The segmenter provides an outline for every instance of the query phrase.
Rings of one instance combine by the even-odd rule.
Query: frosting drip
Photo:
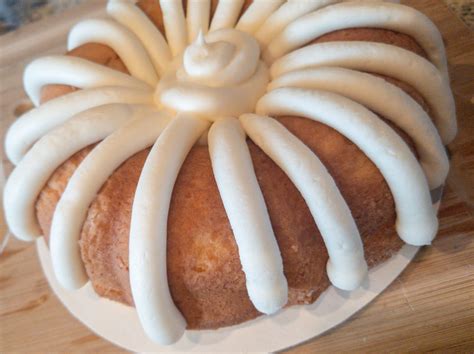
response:
[[[232,29],[222,29],[208,34],[205,39],[201,32],[194,43],[187,47],[182,56],[164,76],[158,86],[155,95],[155,100],[160,104],[174,111],[180,111],[196,113],[212,120],[224,116],[237,116],[254,109],[257,100],[265,91],[269,78],[268,70],[264,63],[259,60],[260,52],[259,46],[256,40],[246,33]]]

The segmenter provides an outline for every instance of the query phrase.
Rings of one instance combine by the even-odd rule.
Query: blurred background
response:
[[[4,34],[17,28],[24,24],[38,20],[50,14],[54,14],[59,13],[78,4],[86,2],[91,2],[96,0],[0,0],[0,34]],[[452,10],[458,14],[469,27],[474,30],[474,0],[443,0],[449,5]]]
[[[0,0],[0,34],[4,34],[17,28],[24,24],[38,20],[50,14],[59,13],[78,4],[83,3],[87,1],[91,2],[95,0]]]

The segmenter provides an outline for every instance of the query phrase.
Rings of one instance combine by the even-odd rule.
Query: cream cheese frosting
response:
[[[166,263],[167,220],[172,191],[181,166],[190,150],[199,137],[209,126],[209,122],[181,114],[173,119],[156,141],[146,161],[138,183],[133,203],[130,231],[130,255],[129,264],[131,288],[137,312],[146,333],[154,340],[163,344],[169,344],[175,342],[183,335],[186,325],[184,318],[174,304],[170,294],[167,280]],[[175,143],[180,140],[180,144]]]
[[[152,86],[156,85],[158,78],[156,74],[152,63],[144,47],[138,38],[124,26],[115,21],[103,19],[91,19],[80,22],[72,28],[68,38],[68,51],[87,43],[99,43],[104,44],[112,48],[119,56],[123,61],[132,76]]]
[[[280,57],[285,54],[306,44],[312,40],[330,32],[346,28],[368,27],[373,28],[382,28],[404,33],[414,38],[417,42],[426,52],[431,62],[447,77],[448,73],[444,45],[440,34],[435,25],[423,14],[407,6],[382,2],[375,3],[371,2],[343,2],[332,6],[328,6],[304,16],[289,24],[277,37],[272,40],[264,54],[264,58],[269,62],[273,62],[274,58]]]
[[[23,240],[33,240],[41,235],[35,212],[35,202],[39,193],[48,179],[57,167],[80,149],[104,139],[122,124],[129,120],[134,106],[125,104],[110,104],[92,108],[78,114],[42,137],[28,152],[21,160],[13,171],[5,186],[4,197],[4,204],[9,206],[5,210],[6,219],[12,232],[17,237]]]
[[[211,1],[209,0],[189,0],[187,3],[187,14],[186,18],[188,33],[188,43],[194,42],[200,32],[205,34],[208,32],[209,24]]]
[[[233,28],[239,16],[240,12],[245,0],[220,0],[218,4],[210,25],[210,31],[228,28]]]
[[[121,0],[115,0],[113,1],[109,1],[107,7],[107,13],[111,16],[118,22],[129,29],[140,41],[147,52],[149,57],[152,62],[157,74],[161,75],[172,59],[171,52],[166,40],[158,29],[148,19],[144,13],[130,2]]]
[[[181,0],[160,0],[160,4],[163,15],[163,20],[167,39],[172,55],[175,56],[179,55],[186,48],[187,42],[187,31],[185,15]]]
[[[53,100],[47,102],[27,112],[12,124],[7,132],[5,144],[6,152],[7,156],[14,164],[18,164],[25,155],[29,148],[40,138],[54,128],[64,123],[76,114],[86,111],[90,108],[98,107],[112,103],[135,104],[153,104],[153,98],[152,91],[147,89],[135,89],[117,86],[106,86],[102,87],[80,90],[61,96]]]
[[[316,68],[289,72],[275,79],[269,85],[269,91],[282,87],[290,87],[316,89],[337,93],[362,104],[379,115],[391,121],[409,135],[416,145],[416,150],[420,157],[420,163],[424,170],[430,189],[434,189],[443,184],[449,170],[449,162],[446,152],[436,128],[428,115],[415,100],[398,87],[376,76],[349,69],[333,67],[320,67]]]
[[[181,62],[176,63],[177,68],[172,68],[161,80],[157,87],[155,95],[156,101],[165,107],[174,111],[189,112],[196,113],[211,120],[224,116],[237,116],[254,109],[257,100],[265,91],[269,78],[269,74],[265,64],[259,60],[260,52],[259,46],[255,39],[246,33],[231,29],[222,29],[211,32],[205,37],[201,34],[185,51]]]
[[[175,181],[188,152],[197,141],[208,142],[214,175],[237,244],[249,298],[259,312],[271,314],[285,306],[288,298],[288,287],[279,250],[246,143],[247,137],[255,142],[288,176],[303,196],[320,231],[330,256],[327,266],[328,277],[334,286],[347,290],[356,289],[367,275],[367,266],[359,233],[348,206],[331,175],[313,152],[273,118],[284,115],[300,116],[323,123],[337,130],[360,148],[376,165],[387,182],[394,198],[397,216],[396,230],[405,242],[415,245],[430,244],[437,231],[436,211],[431,207],[430,190],[438,190],[446,178],[448,162],[444,147],[456,134],[455,109],[441,36],[429,19],[415,10],[401,5],[378,1],[302,0],[256,0],[241,14],[245,0],[220,0],[211,19],[211,0],[188,0],[186,12],[180,0],[160,0],[165,32],[161,33],[148,17],[129,0],[110,0],[107,7],[108,17],[80,22],[71,30],[68,41],[69,50],[90,42],[107,45],[117,52],[131,76],[74,56],[51,56],[37,59],[25,68],[24,88],[36,107],[13,124],[6,136],[6,154],[16,166],[6,185],[3,199],[7,221],[13,234],[24,240],[33,240],[42,234],[35,213],[36,198],[54,170],[76,152],[91,144],[98,143],[81,163],[69,181],[53,216],[50,248],[55,274],[62,285],[72,290],[88,282],[77,243],[87,211],[101,187],[116,168],[133,154],[153,145],[141,174],[133,202],[129,250],[130,283],[134,303],[145,332],[157,343],[169,344],[179,340],[186,328],[186,320],[173,302],[167,280],[166,255],[168,210]],[[323,34],[352,27],[375,27],[404,33],[414,38],[427,54],[428,60],[406,50],[387,44],[363,42],[334,42],[305,45]],[[419,92],[431,108],[434,124],[420,105],[400,89],[371,73],[386,75],[409,84]],[[42,86],[62,83],[80,89],[40,105]],[[380,117],[387,119],[410,135],[415,145],[419,161],[400,137]]]
[[[281,88],[272,91],[260,99],[256,110],[258,114],[271,115],[290,115],[306,117],[323,123],[333,128],[348,138],[355,144],[372,160],[384,177],[393,195],[397,215],[396,228],[399,235],[406,243],[418,246],[430,244],[437,232],[438,224],[435,210],[432,206],[430,193],[426,178],[416,158],[405,143],[391,128],[372,112],[363,106],[342,96],[324,91],[295,88]]]
[[[81,88],[90,88],[108,86],[115,86],[126,87],[144,90],[152,88],[147,84],[128,75],[92,62],[77,57],[65,56],[49,56],[40,58],[35,60],[26,67],[24,74],[24,84],[25,90],[35,105],[39,107],[40,101],[41,88],[46,85],[51,84],[63,84]]]
[[[298,18],[306,14],[314,11],[328,5],[333,4],[338,2],[338,0],[303,1],[297,0],[291,0],[284,3],[269,16],[259,29],[255,33],[255,38],[261,43],[262,47],[266,47],[270,42],[273,39],[284,30],[286,26],[287,26]]]
[[[286,279],[283,273],[283,265],[281,255],[275,237],[262,193],[254,172],[250,154],[246,142],[246,135],[237,118],[225,117],[214,123],[209,132],[209,149],[214,174],[219,191],[236,240],[243,269],[246,279],[246,284],[249,296],[257,310],[266,314],[271,314],[279,310],[288,302],[288,288]]]
[[[324,239],[330,258],[327,264],[328,276],[333,285],[344,290],[353,290],[359,287],[367,273],[367,265],[365,261],[362,243],[357,227],[349,209],[334,181],[322,163],[313,152],[274,119],[253,114],[244,114],[240,118],[244,128],[251,138],[288,176],[299,190],[306,202]]]
[[[273,12],[280,7],[284,0],[255,0],[240,18],[236,26],[236,29],[247,33],[254,33]]]
[[[81,287],[87,282],[88,278],[82,263],[79,246],[79,242],[82,226],[86,218],[89,206],[102,186],[112,173],[125,161],[131,156],[152,145],[166,125],[169,118],[158,112],[154,112],[150,105],[132,111],[130,121],[121,126],[96,146],[86,157],[74,172],[69,181],[66,188],[60,198],[53,215],[50,233],[50,244],[51,258],[56,277],[61,285],[68,289],[77,289]],[[122,144],[125,140],[128,144]]]
[[[381,74],[406,82],[416,89],[423,97],[433,110],[433,117],[444,144],[450,143],[454,138],[457,132],[457,125],[454,99],[448,81],[434,65],[425,59],[407,50],[387,44],[354,41],[348,42],[329,42],[310,45],[294,51],[275,61],[271,67],[272,78],[276,78],[285,73],[300,69],[322,66],[335,66]]]

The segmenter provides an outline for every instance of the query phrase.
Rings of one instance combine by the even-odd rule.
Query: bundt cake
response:
[[[6,138],[6,153],[15,166],[4,191],[4,206],[10,230],[21,240],[33,240],[42,235],[48,240],[55,275],[64,288],[78,289],[90,280],[98,295],[135,307],[145,332],[156,342],[167,344],[178,340],[186,329],[210,329],[237,324],[291,305],[313,303],[330,284],[345,290],[357,289],[366,276],[367,269],[391,257],[404,243],[428,246],[436,235],[438,224],[433,202],[437,202],[449,168],[445,147],[456,135],[455,111],[441,34],[427,17],[408,6],[382,1],[284,0],[143,0],[139,1],[109,0],[106,17],[82,21],[70,30],[67,55],[38,58],[25,68],[24,88],[36,107],[12,124]]]

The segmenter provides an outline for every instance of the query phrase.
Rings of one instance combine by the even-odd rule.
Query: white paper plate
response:
[[[52,268],[49,251],[42,237],[37,242],[37,249],[44,272],[53,290],[67,309],[79,320],[98,335],[119,346],[134,352],[181,352],[188,351],[211,352],[271,352],[291,347],[315,337],[343,322],[365,306],[384,290],[405,268],[418,251],[418,247],[406,245],[391,259],[371,270],[368,278],[359,290],[348,292],[329,287],[313,305],[296,306],[283,310],[272,316],[265,316],[239,325],[211,331],[187,331],[180,341],[170,346],[161,346],[149,340],[142,329],[135,309],[97,296],[89,283],[78,291],[69,291],[62,288],[55,279]]]

